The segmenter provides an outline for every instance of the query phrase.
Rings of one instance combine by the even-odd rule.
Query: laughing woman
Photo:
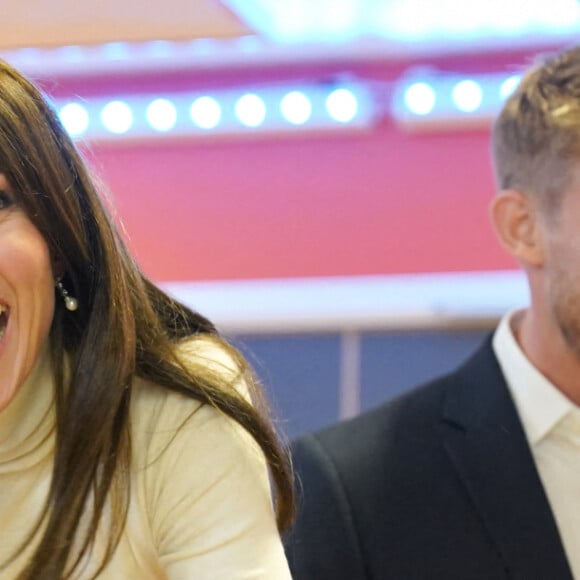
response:
[[[278,533],[292,518],[293,502],[289,465],[260,403],[260,394],[242,357],[220,337],[210,322],[165,295],[142,274],[127,252],[78,153],[53,112],[35,86],[6,64],[0,64],[0,527],[0,577],[51,580],[64,578],[157,579],[289,579],[289,575]],[[269,483],[274,484],[274,504]]]

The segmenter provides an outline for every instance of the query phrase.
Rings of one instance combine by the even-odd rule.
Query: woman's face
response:
[[[33,368],[49,331],[54,313],[54,279],[48,247],[44,239],[22,209],[16,204],[6,177],[0,173],[0,395],[0,411],[8,405]]]

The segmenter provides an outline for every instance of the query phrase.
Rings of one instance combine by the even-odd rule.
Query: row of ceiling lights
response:
[[[464,113],[475,113],[482,105],[488,84],[469,78],[455,81],[450,88],[449,95],[453,104],[458,111]],[[417,81],[411,83],[404,91],[404,101],[406,106],[411,113],[421,116],[429,115],[434,112],[437,102],[440,82]],[[504,79],[498,84],[492,88],[498,101],[506,99],[515,89],[522,78],[518,75],[513,75]]]
[[[277,41],[296,42],[307,40],[322,40],[351,39],[361,35],[382,37],[417,42],[428,42],[438,38],[461,39],[512,37],[528,34],[540,35],[576,32],[580,19],[580,8],[576,0],[475,0],[347,0],[286,0],[223,0],[229,5],[248,23],[262,34]]]
[[[429,70],[413,70],[399,82],[394,93],[390,111],[395,120],[405,127],[414,130],[444,129],[448,127],[461,128],[468,128],[476,126],[487,126],[497,114],[506,100],[517,87],[521,79],[521,74],[498,74],[462,75],[445,73]]]
[[[328,124],[347,125],[356,121],[361,111],[361,95],[353,88],[337,87],[330,90],[317,87],[313,90],[266,90],[261,93],[251,92],[235,95],[231,93],[213,96],[206,95],[194,97],[182,94],[164,97],[130,97],[105,101],[72,101],[61,103],[57,108],[61,122],[73,137],[90,137],[96,133],[107,133],[112,136],[124,136],[136,129],[142,133],[144,128],[155,133],[169,133],[176,129],[186,129],[205,131],[231,130],[233,124],[242,129],[252,129],[259,130],[270,122],[283,123],[291,127],[299,128],[313,122],[320,124],[322,120]]]
[[[178,94],[162,96],[135,96],[119,99],[61,102],[57,108],[62,123],[72,136],[90,139],[115,138],[126,136],[139,138],[163,134],[200,135],[212,133],[279,132],[307,129],[337,129],[355,126],[366,126],[384,110],[372,92],[372,86],[359,81],[341,86],[318,84],[300,87],[266,87],[254,92],[225,91],[209,95]],[[518,75],[486,75],[467,77],[429,72],[428,74],[414,74],[397,84],[390,113],[402,123],[415,125],[480,118],[488,120],[497,112],[506,98],[513,92],[520,79]]]

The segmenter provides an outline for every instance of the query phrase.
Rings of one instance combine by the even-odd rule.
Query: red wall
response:
[[[101,144],[94,147],[97,168],[110,187],[131,245],[145,270],[156,280],[180,280],[350,275],[514,268],[514,264],[499,249],[487,221],[487,205],[494,191],[489,158],[488,131],[460,131],[411,135],[384,119],[370,132],[305,137],[220,140],[204,143],[197,141],[164,141],[142,144]],[[80,93],[84,94],[157,88],[210,87],[231,84],[314,78],[346,71],[346,65],[330,65],[325,68],[225,72],[83,82],[62,81],[49,87],[56,94]],[[526,60],[527,55],[495,56],[440,60],[436,66],[466,72],[509,70]],[[348,67],[349,72],[390,84],[412,63],[374,63]]]

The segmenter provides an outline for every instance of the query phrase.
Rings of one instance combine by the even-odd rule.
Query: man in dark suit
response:
[[[493,128],[493,150],[499,193],[491,203],[491,221],[502,245],[521,264],[529,283],[531,303],[528,309],[506,315],[496,331],[462,367],[364,415],[295,441],[292,448],[299,489],[299,511],[296,524],[284,541],[295,580],[498,580],[580,580],[580,313],[580,47],[553,56],[530,70],[505,104]]]

